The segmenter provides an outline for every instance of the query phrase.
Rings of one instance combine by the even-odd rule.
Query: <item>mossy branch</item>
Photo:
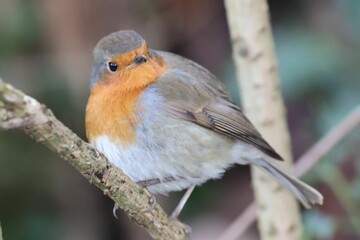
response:
[[[179,222],[170,220],[166,214],[158,204],[153,210],[148,211],[151,207],[151,195],[144,189],[133,182],[118,168],[113,165],[101,154],[89,144],[80,139],[78,136],[56,119],[52,112],[33,98],[24,94],[10,85],[4,83],[0,78],[0,129],[8,129],[21,128],[36,141],[43,144],[56,153],[63,159],[70,164],[82,174],[88,180],[102,190],[104,194],[109,196],[129,217],[132,221],[143,227],[155,239],[183,239],[187,237],[186,227]]]

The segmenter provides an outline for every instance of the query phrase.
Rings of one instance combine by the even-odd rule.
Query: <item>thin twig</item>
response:
[[[249,227],[255,222],[257,208],[255,203],[254,200],[251,204],[246,207],[246,208],[238,218],[233,222],[231,224],[221,235],[218,239],[219,240],[233,240],[237,239],[246,232]]]
[[[319,174],[322,179],[326,180],[327,184],[332,192],[336,195],[337,200],[345,211],[348,217],[348,223],[351,227],[356,235],[360,238],[360,219],[356,216],[360,216],[360,210],[358,206],[358,201],[354,198],[353,193],[353,189],[351,188],[351,184],[346,178],[340,168],[334,164],[328,163],[323,166],[324,170]]]
[[[331,129],[325,136],[316,143],[307,151],[300,157],[295,165],[295,176],[301,176],[308,171],[317,163],[345,137],[350,133],[360,124],[360,104],[338,124]],[[217,240],[232,240],[239,239],[248,229],[256,219],[256,207],[253,201],[242,213],[220,236]]]
[[[299,158],[296,164],[295,173],[296,175],[301,176],[308,171],[324,156],[335,146],[347,135],[354,129],[359,125],[360,121],[360,105],[359,105],[337,125],[330,130],[325,137],[324,137],[310,148],[310,149]]]

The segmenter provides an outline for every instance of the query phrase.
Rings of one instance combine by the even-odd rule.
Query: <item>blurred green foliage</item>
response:
[[[38,10],[33,1],[21,0],[2,0],[0,4],[0,58],[20,54],[33,53],[40,49],[41,40],[41,25],[37,17]]]

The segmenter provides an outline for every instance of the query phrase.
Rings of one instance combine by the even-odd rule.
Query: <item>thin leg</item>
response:
[[[179,203],[171,215],[171,218],[175,219],[179,219],[178,218],[184,206],[189,198],[195,187],[195,185],[191,185],[193,186],[189,187],[181,199]]]

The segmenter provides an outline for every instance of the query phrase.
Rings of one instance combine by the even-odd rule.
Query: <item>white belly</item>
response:
[[[146,110],[141,118],[141,124],[136,127],[136,141],[133,145],[123,147],[117,144],[111,142],[107,136],[100,136],[93,143],[97,149],[101,152],[116,166],[120,168],[135,182],[154,179],[159,179],[162,183],[147,187],[151,193],[161,193],[165,194],[172,191],[178,191],[187,188],[192,185],[198,185],[203,183],[208,180],[221,177],[225,170],[235,163],[246,163],[245,159],[262,153],[258,150],[249,146],[249,145],[224,136],[202,127],[194,123],[170,117],[161,107],[162,105],[161,98],[156,98],[156,94],[142,96],[142,98],[149,98],[145,102],[151,104],[144,104]],[[170,177],[174,178],[176,181],[165,181]]]

